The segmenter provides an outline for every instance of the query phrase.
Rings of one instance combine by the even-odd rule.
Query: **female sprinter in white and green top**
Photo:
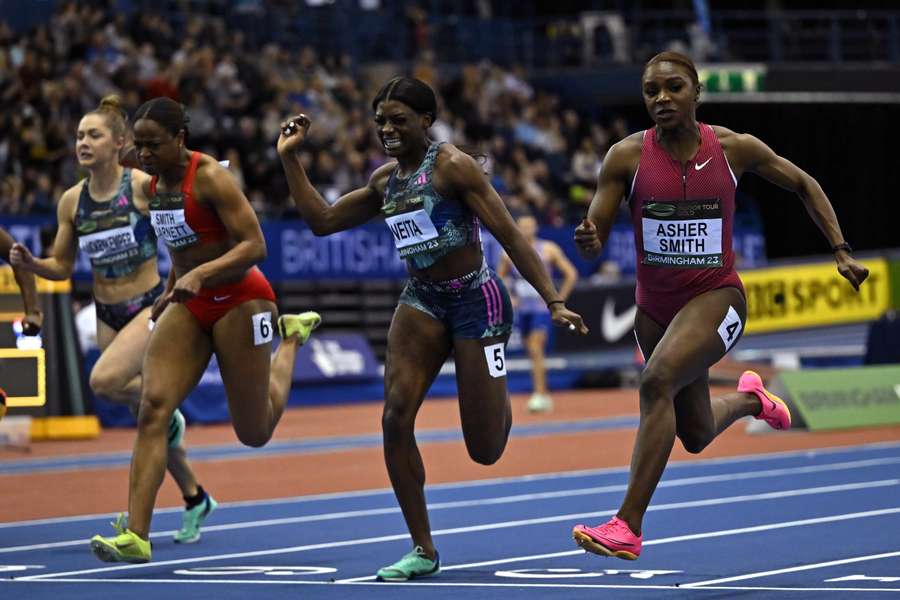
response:
[[[71,277],[78,247],[89,256],[93,270],[93,293],[97,316],[97,340],[102,353],[91,373],[90,386],[96,394],[128,405],[136,414],[141,392],[141,367],[150,334],[148,323],[152,306],[163,290],[157,268],[157,238],[149,222],[147,199],[141,188],[150,177],[140,170],[122,167],[118,159],[126,139],[126,121],[117,96],[103,98],[98,108],[86,114],[79,123],[76,136],[76,154],[80,165],[88,171],[88,176],[65,192],[58,203],[58,228],[51,256],[43,259],[33,257],[26,247],[16,244],[11,253],[12,264],[46,278],[59,280]],[[181,441],[184,431],[184,417],[178,412],[173,415],[168,432],[168,468],[186,501],[182,528],[175,536],[175,542],[190,543],[199,540],[201,523],[216,506],[215,501],[203,490],[189,464]]]
[[[454,355],[463,434],[468,451],[475,462],[488,465],[498,461],[505,447],[511,424],[504,352],[512,321],[510,300],[501,280],[485,265],[478,226],[483,223],[501,243],[512,260],[549,306],[554,323],[587,332],[580,316],[565,307],[535,251],[522,236],[499,196],[492,188],[475,160],[450,144],[432,143],[426,132],[436,117],[436,96],[426,84],[414,79],[396,78],[385,84],[372,103],[377,132],[387,154],[397,159],[375,170],[367,186],[350,192],[330,206],[310,184],[298,155],[311,121],[302,114],[284,123],[277,146],[296,207],[315,235],[324,235],[348,229],[383,214],[401,257],[406,259],[411,277],[402,294],[389,331],[385,375],[385,403],[382,421],[386,466],[414,544],[413,551],[376,574],[379,580],[400,581],[439,573],[440,562],[431,536],[424,494],[425,471],[414,435],[414,422],[425,395],[447,358]]]

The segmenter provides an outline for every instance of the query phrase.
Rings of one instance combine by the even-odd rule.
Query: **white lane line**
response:
[[[772,460],[805,457],[811,458],[841,453],[855,453],[900,448],[900,442],[877,442],[872,444],[853,445],[758,454],[751,454],[729,457],[674,461],[667,464],[667,470],[725,464],[737,464],[749,462],[764,462]],[[560,472],[432,484],[427,485],[427,490],[463,489],[475,487],[604,475],[628,472],[629,467],[625,466]],[[225,509],[234,508],[270,506],[382,495],[393,493],[390,487],[346,492],[338,492],[271,499],[228,502],[219,503],[217,510],[221,513]],[[0,529],[15,527],[35,526],[103,519],[116,518],[117,513],[98,513],[94,514],[16,521],[0,523]],[[180,512],[184,509],[180,506],[154,509],[156,514]]]
[[[655,539],[644,542],[643,546],[660,545],[695,540],[700,540],[780,529],[813,525],[846,520],[900,514],[900,507],[866,511],[775,523],[731,529],[688,534]],[[462,569],[513,563],[550,558],[554,558],[584,554],[584,549],[573,550],[542,554],[512,557],[456,565],[442,566],[442,571]],[[338,580],[337,583],[353,583],[361,581],[374,580],[374,575]],[[710,584],[726,582],[726,580],[709,581]],[[704,582],[689,584],[682,584],[682,588],[688,585],[698,585]],[[649,510],[653,510],[652,505]]]
[[[409,539],[407,533],[374,537],[253,551],[138,564],[131,564],[22,577],[21,580],[41,579],[104,572],[127,570],[174,564],[182,564],[289,553],[328,548],[332,548]],[[772,499],[813,495],[862,489],[870,489],[899,485],[900,479],[888,479],[840,485],[809,488],[681,502],[651,506],[648,510],[658,511],[705,506],[722,505]],[[431,533],[434,536],[493,530],[573,520],[583,520],[615,514],[616,509],[584,513],[573,513],[541,518],[527,519],[437,530]]]
[[[412,582],[355,582],[354,586],[374,586],[378,587],[393,586],[417,587],[504,588],[530,588],[603,589],[646,590],[681,590],[699,592],[711,590],[732,591],[836,592],[900,592],[900,588],[856,588],[792,587],[707,586],[700,588],[692,588],[674,585],[608,584],[519,583],[465,582],[446,582],[418,580]],[[299,580],[211,580],[177,579],[145,579],[135,578],[117,579],[61,578],[55,579],[22,581],[21,579],[0,582],[12,584],[19,583],[114,583],[171,584],[286,585],[336,585],[330,582]]]
[[[794,467],[691,477],[661,481],[658,488],[670,488],[711,483],[817,473],[859,469],[900,463],[900,457],[877,458],[811,466]],[[512,503],[590,495],[623,491],[627,487],[624,483],[596,487],[494,497],[470,500],[431,503],[427,506],[430,511]],[[375,516],[400,513],[399,506],[390,508],[368,509],[250,521],[237,523],[203,526],[203,532],[217,532],[269,526],[281,526],[302,523]],[[0,554],[78,546],[86,543],[83,538],[73,540],[7,547],[0,547]],[[151,538],[163,538],[174,535],[177,530],[164,530],[151,533]]]
[[[890,552],[835,560],[813,564],[808,564],[735,576],[685,584],[681,587],[704,587],[712,585],[733,582],[779,574],[796,572],[867,561],[900,556],[900,551]]]

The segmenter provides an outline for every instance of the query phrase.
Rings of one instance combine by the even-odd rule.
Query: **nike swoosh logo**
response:
[[[219,302],[226,300],[232,296],[230,295],[225,295],[223,296],[214,296],[214,301]]]
[[[133,540],[129,540],[123,543],[121,542],[115,542],[115,546],[120,549],[121,549],[127,548],[133,545]]]
[[[613,343],[618,341],[632,330],[634,326],[634,322],[637,309],[636,305],[617,315],[615,311],[615,303],[613,298],[608,298],[604,304],[601,323],[601,329],[604,339],[608,342]]]
[[[613,543],[614,544],[622,546],[634,547],[634,544],[629,542],[618,540],[614,538],[608,537],[607,536],[606,540]]]
[[[699,171],[700,170],[702,169],[711,161],[712,157],[709,157],[705,162],[701,163],[695,163],[695,170]]]

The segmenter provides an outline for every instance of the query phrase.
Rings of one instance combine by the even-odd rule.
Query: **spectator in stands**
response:
[[[742,283],[735,270],[732,233],[737,178],[749,171],[797,194],[831,246],[838,271],[857,291],[869,271],[852,257],[829,200],[815,179],[752,136],[696,122],[696,110],[701,88],[693,61],[683,54],[664,52],[647,61],[642,77],[643,100],[656,126],[629,136],[609,149],[588,214],[575,231],[575,241],[585,257],[597,257],[608,237],[623,197],[628,197],[638,256],[635,332],[646,363],[640,386],[640,418],[627,492],[618,513],[607,523],[596,527],[577,525],[572,532],[577,544],[594,553],[633,560],[641,553],[643,518],[677,436],[689,452],[698,453],[738,418],[752,415],[776,429],[790,428],[790,414],[784,402],[765,390],[759,375],[747,370],[739,380],[737,392],[710,399],[707,371],[740,339],[746,320],[746,301]]]
[[[581,317],[566,308],[536,253],[518,229],[476,161],[453,145],[431,142],[427,131],[436,118],[437,103],[433,90],[419,80],[400,77],[388,81],[373,99],[377,135],[389,157],[397,159],[376,169],[367,184],[328,204],[311,184],[299,155],[310,129],[310,119],[302,114],[286,121],[277,146],[296,207],[315,235],[327,235],[351,228],[383,214],[411,276],[402,294],[390,328],[385,371],[385,403],[382,421],[387,469],[414,543],[413,551],[376,573],[380,580],[397,581],[438,574],[440,561],[431,536],[424,494],[424,466],[413,435],[416,415],[443,363],[453,354],[456,366],[463,435],[471,458],[487,466],[499,459],[505,447],[511,425],[504,349],[511,330],[511,305],[502,282],[485,264],[479,231],[479,220],[499,240],[523,276],[537,289],[556,323],[587,333]]]
[[[150,179],[145,172],[121,166],[118,159],[126,139],[126,121],[117,96],[103,98],[99,107],[83,116],[76,134],[76,152],[80,165],[87,170],[88,176],[63,194],[58,204],[55,242],[43,246],[51,251],[46,258],[35,258],[25,246],[16,243],[11,258],[14,265],[49,279],[60,280],[71,278],[78,248],[87,254],[93,269],[93,292],[96,308],[96,338],[101,354],[90,375],[90,387],[98,395],[126,405],[137,415],[142,383],[142,364],[150,333],[148,322],[153,304],[163,291],[157,267],[157,241],[150,224],[144,187]],[[190,543],[199,540],[201,523],[216,506],[215,500],[205,492],[188,462],[183,442],[185,419],[177,410],[168,421],[168,469],[178,485],[186,504],[182,527],[175,535],[175,543]]]
[[[201,6],[185,12],[176,20],[147,12],[115,13],[102,3],[61,2],[50,22],[22,35],[0,31],[0,129],[11,132],[0,141],[0,182],[13,174],[22,181],[14,199],[3,198],[0,210],[4,215],[49,212],[37,191],[39,174],[49,178],[50,190],[65,189],[82,177],[66,148],[67,132],[75,130],[79,117],[104,94],[117,90],[127,108],[136,108],[143,99],[159,96],[179,97],[190,106],[195,147],[221,157],[232,147],[239,151],[249,197],[262,198],[253,205],[262,218],[282,216],[287,190],[283,180],[272,172],[274,153],[268,141],[275,136],[282,114],[298,112],[314,113],[317,125],[307,146],[313,164],[319,164],[319,152],[348,158],[354,172],[333,182],[341,194],[353,189],[384,161],[365,123],[363,79],[353,76],[355,67],[346,55],[321,57],[312,46],[295,51],[269,43],[265,37],[225,28],[226,21],[238,13],[215,16]],[[554,95],[534,89],[527,81],[523,67],[508,69],[486,62],[462,66],[458,77],[444,82],[436,75],[433,52],[424,48],[414,68],[434,80],[446,99],[443,122],[436,123],[433,134],[438,139],[474,147],[501,136],[510,147],[516,130],[527,136],[526,165],[515,166],[530,197],[542,208],[536,212],[541,223],[556,222],[578,211],[567,208],[570,187],[564,176],[575,148],[572,142],[588,134],[588,125]],[[507,166],[511,152],[496,158],[495,174]],[[241,120],[259,124],[260,130],[247,136]],[[428,26],[421,9],[413,8],[419,26]],[[34,127],[25,125],[23,116],[31,114]],[[288,3],[277,10],[297,10]],[[552,115],[562,113],[561,123]]]
[[[548,392],[546,371],[544,360],[552,322],[550,313],[538,292],[521,274],[512,263],[508,255],[504,253],[500,259],[497,270],[498,277],[508,282],[516,318],[516,325],[522,336],[524,345],[531,361],[533,392],[527,404],[528,411],[535,413],[550,413],[553,409],[553,402]],[[559,289],[559,297],[564,300],[569,297],[578,279],[578,272],[555,242],[538,238],[538,223],[535,217],[529,214],[525,214],[515,219],[522,234],[538,255],[546,271],[551,274],[556,270],[564,277]]]

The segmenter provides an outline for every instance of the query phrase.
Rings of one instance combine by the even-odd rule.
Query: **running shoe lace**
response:
[[[124,513],[119,513],[115,521],[110,523],[114,530],[119,534],[124,534],[128,526],[127,518]]]

